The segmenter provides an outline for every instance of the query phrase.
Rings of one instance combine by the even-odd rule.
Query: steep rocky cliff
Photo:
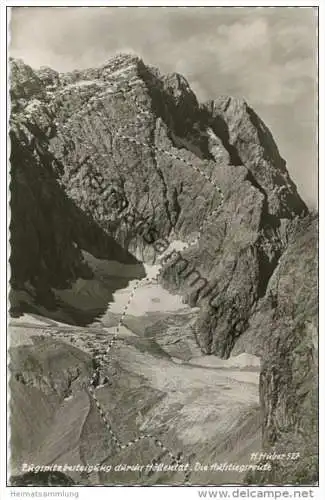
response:
[[[240,340],[235,350],[241,351],[250,346],[250,351],[261,356],[263,360],[260,378],[260,395],[263,417],[263,433],[265,449],[270,453],[299,453],[299,459],[280,461],[275,459],[272,474],[265,477],[253,476],[251,480],[284,484],[288,475],[293,483],[302,484],[317,482],[318,476],[318,333],[317,242],[318,230],[317,219],[313,214],[308,217],[293,224],[288,239],[288,244],[270,281],[265,296],[250,321],[249,327]]]
[[[89,271],[81,256],[80,248],[102,258],[132,262],[131,254],[148,263],[157,262],[161,253],[146,236],[147,232],[166,243],[181,239],[189,248],[165,260],[161,282],[172,291],[181,291],[189,304],[200,307],[194,327],[196,340],[204,353],[226,358],[233,352],[250,352],[263,356],[264,362],[261,377],[261,399],[264,415],[265,446],[272,446],[283,438],[275,423],[281,413],[292,436],[297,436],[305,424],[302,419],[306,405],[314,411],[307,392],[316,393],[315,353],[309,339],[316,328],[317,293],[315,252],[317,235],[314,224],[290,177],[269,130],[243,99],[223,97],[201,105],[184,78],[177,74],[164,76],[135,56],[119,55],[100,68],[61,74],[47,68],[34,71],[20,61],[12,61],[12,225],[12,287],[19,288],[28,282],[41,291],[64,285],[80,276],[88,276]],[[300,396],[293,400],[299,387]],[[45,243],[31,245],[31,241]]]

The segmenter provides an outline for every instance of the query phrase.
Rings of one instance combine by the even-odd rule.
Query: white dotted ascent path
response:
[[[112,428],[112,426],[96,395],[97,382],[100,380],[100,372],[104,362],[109,362],[109,353],[119,336],[120,329],[123,325],[124,320],[137,289],[142,285],[157,282],[162,267],[161,265],[155,277],[151,278],[146,277],[137,281],[132,289],[127,302],[124,307],[115,332],[109,343],[105,353],[99,363],[90,380],[89,386],[87,391],[95,403],[96,407],[103,422],[116,448],[120,450],[124,450],[143,440],[150,440],[164,453],[171,458],[172,464],[183,465],[182,457],[184,455],[180,452],[174,453],[164,445],[162,441],[155,436],[150,434],[141,434],[126,443],[121,443]],[[218,185],[202,170],[196,165],[173,153],[153,145],[149,145],[133,137],[127,136],[124,131],[128,126],[127,124],[120,129],[116,135],[116,139],[119,138],[149,149],[153,150],[157,153],[168,155],[175,160],[180,161],[192,168],[202,176],[213,186],[220,196],[221,200],[218,206],[202,223],[197,236],[194,241],[190,243],[191,246],[197,244],[202,234],[204,225],[208,219],[218,212],[224,201],[224,196],[222,191]],[[136,121],[140,121],[142,117],[150,115],[149,111],[145,110],[135,101],[140,112],[136,117]],[[190,475],[190,471],[184,472],[184,484],[189,484]],[[87,112],[91,111],[92,106],[87,106]],[[182,251],[189,246],[185,245],[179,250]],[[168,253],[168,249],[165,253],[164,254]]]
[[[172,464],[182,465],[182,455],[181,451],[176,454],[167,448],[159,438],[151,434],[141,434],[124,444],[120,442],[111,425],[97,397],[96,392],[97,382],[100,377],[100,370],[103,363],[109,361],[108,355],[118,338],[120,330],[123,325],[123,321],[127,313],[129,307],[134,297],[136,290],[142,285],[157,282],[160,271],[159,269],[155,278],[145,278],[136,282],[130,294],[126,305],[125,305],[117,326],[116,331],[109,343],[104,356],[101,360],[101,362],[92,375],[89,386],[86,390],[89,395],[94,401],[97,409],[106,428],[109,433],[116,448],[122,451],[144,440],[150,440],[165,454],[169,456]],[[189,480],[189,471],[186,471],[184,477],[185,484],[188,484]],[[157,460],[154,458],[153,463]]]
[[[124,132],[130,124],[125,124],[118,132],[115,139],[120,138],[129,142],[148,149],[156,153],[160,153],[168,156],[175,160],[179,161],[188,166],[198,173],[215,188],[216,192],[220,195],[220,202],[216,208],[204,219],[198,230],[198,236],[188,246],[195,246],[198,242],[203,232],[204,227],[219,211],[224,202],[224,196],[223,192],[217,183],[203,170],[195,164],[172,152],[161,148],[152,144],[147,144],[134,137],[125,134]],[[151,116],[150,112],[142,107],[135,98],[134,101],[140,112],[136,117],[135,121],[141,122],[142,117],[147,115]],[[179,251],[185,250],[186,246],[185,247]],[[132,91],[135,89],[129,89]]]
[[[183,454],[180,452],[174,453],[164,445],[162,441],[155,436],[150,434],[141,434],[126,443],[121,443],[114,431],[110,422],[96,395],[96,391],[99,386],[100,377],[100,373],[105,364],[109,362],[109,354],[119,336],[120,331],[124,320],[137,289],[142,285],[157,282],[161,271],[161,265],[155,276],[151,278],[145,278],[136,282],[124,307],[115,332],[108,345],[104,355],[100,357],[96,358],[98,365],[90,379],[88,387],[84,387],[87,393],[93,400],[101,418],[116,448],[120,450],[124,450],[143,440],[151,440],[163,453],[168,455],[174,465],[183,465]],[[220,202],[216,209],[214,209],[202,223],[199,229],[197,237],[190,244],[186,244],[177,251],[181,252],[190,246],[197,244],[203,231],[204,224],[219,211],[224,202],[224,196],[222,191],[215,181],[210,178],[209,175],[193,163],[170,151],[163,149],[151,144],[147,144],[134,137],[126,135],[127,124],[122,127],[117,133],[115,139],[121,139],[145,148],[148,148],[157,153],[167,155],[175,160],[180,161],[197,172],[208,182],[212,185],[220,196]],[[74,120],[77,118],[81,119],[85,117],[90,118],[89,113],[96,109],[96,120],[104,114],[97,109],[99,101],[105,110],[100,100],[95,103],[88,103],[85,108],[80,110],[73,116]],[[150,111],[143,109],[135,99],[134,101],[139,111],[135,121],[140,122],[143,117],[147,117],[151,115]],[[129,88],[127,91],[118,89],[110,94],[127,93],[131,93],[134,88]],[[189,470],[184,473],[184,484],[189,484],[190,474]],[[100,154],[90,140],[90,150],[93,149],[96,156]],[[68,132],[66,123],[63,127],[66,135]],[[111,150],[108,149],[109,154],[105,154],[105,156],[111,156]],[[164,253],[164,258],[168,252],[168,248]],[[152,463],[156,463],[157,459],[153,459]],[[88,150],[89,146],[85,145]]]

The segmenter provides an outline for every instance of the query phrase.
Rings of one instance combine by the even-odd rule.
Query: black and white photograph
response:
[[[308,487],[310,498],[319,481],[319,392],[318,115],[318,6],[146,6],[37,5],[7,7],[7,149],[8,263],[7,336],[8,446],[7,487],[90,487],[155,486],[244,487]]]

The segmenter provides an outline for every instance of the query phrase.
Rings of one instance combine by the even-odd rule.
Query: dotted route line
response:
[[[121,443],[112,428],[112,426],[107,417],[95,393],[96,385],[95,387],[95,382],[98,378],[100,368],[98,367],[91,378],[89,388],[85,387],[85,388],[89,395],[94,401],[98,411],[111,438],[117,448],[122,451],[142,441],[147,439],[151,441],[171,458],[171,464],[182,465],[182,453],[178,451],[177,456],[165,446],[162,441],[152,434],[141,434],[130,440],[126,443]],[[110,341],[104,356],[106,357],[113,346],[118,337],[119,332],[130,304],[131,303],[137,288],[144,283],[149,284],[157,280],[157,277],[150,279],[146,277],[146,278],[137,281],[131,292],[127,303],[124,307],[123,312],[117,326],[116,332]],[[185,471],[184,476],[184,482],[188,485],[190,473],[189,471]],[[156,462],[155,458],[152,463]]]
[[[162,269],[159,269],[155,278],[150,278],[146,277],[137,281],[132,289],[127,302],[124,307],[116,329],[116,331],[109,343],[105,353],[101,358],[101,362],[94,372],[90,380],[89,387],[85,389],[94,401],[100,416],[116,447],[122,451],[142,441],[147,439],[151,441],[172,459],[172,464],[182,465],[181,457],[183,456],[182,452],[178,452],[176,455],[168,448],[164,445],[162,441],[152,434],[141,434],[130,440],[126,443],[121,443],[114,431],[96,395],[97,382],[100,376],[100,370],[102,365],[106,360],[108,363],[108,355],[118,338],[121,326],[123,326],[123,322],[136,291],[142,284],[150,284],[158,281],[158,277]],[[190,471],[184,471],[184,484],[189,484],[190,475]]]
[[[143,142],[134,137],[128,136],[123,132],[128,128],[129,123],[120,128],[115,137],[114,142],[119,138],[120,138],[137,145],[168,156],[175,160],[179,161],[190,167],[212,185],[220,196],[220,201],[218,205],[203,221],[198,231],[199,235],[195,240],[196,241],[190,243],[190,247],[198,243],[200,235],[203,231],[204,227],[219,211],[224,202],[224,193],[216,182],[203,170],[195,164],[172,152],[154,145],[150,145]],[[141,107],[135,99],[136,104],[141,113],[135,117],[135,121],[142,125],[141,116],[146,115],[150,116],[150,112]],[[77,114],[80,118],[86,115],[89,116],[89,112],[95,110],[97,105],[90,105],[88,104],[85,109],[80,110]],[[90,145],[97,156],[99,154],[94,145],[91,142]],[[123,95],[127,92],[119,90],[115,94],[119,93]],[[130,93],[135,89],[129,88]],[[105,106],[101,104],[105,111]],[[105,156],[109,156],[107,153]],[[101,117],[102,113],[100,113]]]
[[[151,279],[146,278],[137,281],[131,292],[118,323],[115,333],[110,341],[106,350],[105,354],[101,356],[99,365],[95,370],[90,379],[88,387],[83,387],[93,400],[101,418],[113,442],[118,449],[123,450],[128,448],[145,439],[149,439],[158,447],[171,458],[173,464],[182,465],[182,458],[183,454],[179,451],[176,455],[165,446],[162,441],[153,435],[149,434],[141,434],[126,443],[121,443],[114,431],[95,393],[100,379],[100,372],[103,362],[108,361],[107,357],[111,349],[114,345],[119,335],[120,330],[129,307],[139,286],[144,283],[148,284],[159,279],[160,269],[156,277]],[[162,154],[167,155],[175,160],[183,162],[187,166],[191,167],[213,186],[220,196],[221,200],[217,208],[213,210],[200,226],[198,237],[189,245],[194,245],[198,243],[204,226],[210,218],[219,211],[224,202],[224,195],[222,191],[215,181],[210,178],[209,175],[193,163],[169,151],[154,145],[149,145],[133,137],[123,134],[129,123],[120,129],[117,133],[115,139],[120,138],[129,142]],[[95,105],[89,105],[88,102],[85,109],[78,111],[73,117],[82,117],[89,114],[89,112],[95,109]],[[146,115],[151,115],[149,111],[142,109],[138,102],[134,100],[140,110],[140,114],[136,117],[136,121],[140,121],[141,116]],[[184,472],[184,483],[189,485],[190,471]],[[91,142],[91,147],[97,156],[99,153],[95,147]],[[182,251],[189,246],[184,244],[184,247],[177,251]],[[121,89],[117,93],[126,94]],[[86,149],[90,149],[88,145],[85,145]],[[156,462],[155,458],[152,463]],[[66,129],[66,124],[63,128]]]
[[[120,443],[111,426],[95,394],[94,381],[99,378],[100,367],[98,367],[91,378],[89,392],[95,403],[101,417],[115,445],[121,450],[128,448],[143,440],[148,439],[154,442],[163,452],[168,454],[173,463],[181,465],[181,460],[182,454],[180,451],[176,456],[163,444],[161,440],[150,434],[142,434],[124,444]],[[128,125],[124,125],[117,134],[115,140],[119,137],[130,142],[149,149],[159,153],[166,154],[174,159],[182,162],[191,167],[213,185],[222,198],[218,206],[210,215],[211,218],[220,208],[224,201],[224,196],[222,191],[216,183],[203,171],[199,167],[192,163],[187,161],[180,156],[156,146],[151,146],[144,143],[133,137],[123,134]],[[110,341],[104,356],[106,357],[113,346],[119,334],[120,329],[129,307],[139,286],[144,283],[148,284],[154,280],[145,278],[136,283],[129,296],[127,304],[125,305],[120,319],[117,326],[116,332]],[[185,484],[189,484],[190,472],[186,471],[184,475],[184,480]],[[199,231],[199,235],[192,244],[197,244],[205,221],[204,220]],[[140,109],[143,115],[149,112]],[[159,271],[154,281],[158,280]],[[139,114],[136,121],[140,120]],[[185,246],[181,251],[187,247]]]

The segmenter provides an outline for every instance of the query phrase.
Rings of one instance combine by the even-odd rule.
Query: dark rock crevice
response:
[[[225,121],[221,115],[214,116],[213,111],[213,101],[209,101],[209,102],[202,105],[200,109],[202,122],[206,124],[211,127],[214,132],[221,140],[224,147],[228,152],[230,156],[230,163],[233,165],[244,165],[236,149],[230,142],[229,132],[228,127]],[[225,111],[227,110],[231,101],[230,96],[225,107]]]
[[[156,75],[154,72],[142,64],[139,72],[146,84],[151,101],[152,110],[155,115],[161,118],[167,126],[167,133],[169,138],[176,148],[186,148],[203,159],[214,160],[209,150],[207,138],[204,132],[206,128],[206,124],[202,119],[202,115],[196,98],[194,94],[190,89],[186,80],[180,75],[176,73],[163,77],[159,74]]]

